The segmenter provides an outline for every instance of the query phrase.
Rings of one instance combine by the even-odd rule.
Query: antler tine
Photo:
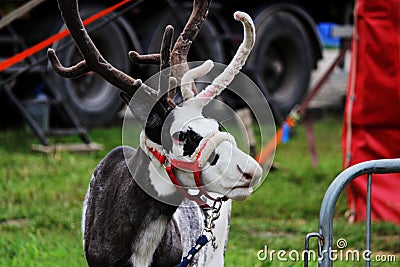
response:
[[[185,101],[193,97],[194,97],[193,91],[190,89],[193,88],[194,79],[196,79],[204,76],[212,69],[214,65],[212,61],[211,60],[207,60],[201,65],[195,68],[191,69],[186,72],[182,78],[181,83],[181,88],[182,96]]]
[[[159,98],[168,92],[167,96],[166,101],[170,106],[175,106],[173,101],[173,97],[175,94],[175,86],[171,88],[170,81],[171,70],[164,71],[170,67],[170,59],[174,30],[173,26],[169,25],[164,30],[163,38],[161,45],[160,53],[156,54],[141,55],[135,51],[130,51],[129,54],[131,61],[137,64],[155,64],[160,65],[160,73],[158,91],[158,96]]]
[[[187,58],[191,45],[193,41],[196,37],[206,18],[210,4],[211,0],[194,0],[192,12],[182,32],[176,41],[171,54],[171,62],[173,75],[177,80],[179,85],[183,76],[189,69],[187,62]],[[192,88],[193,94],[196,95],[197,91],[193,83]]]
[[[94,71],[116,87],[132,96],[142,84],[141,80],[132,78],[132,77],[114,67],[104,59],[86,31],[79,13],[77,0],[58,0],[58,5],[65,23],[79,50],[84,59],[83,61],[70,68],[62,67],[55,54],[50,50],[48,54],[51,62],[54,68],[67,77],[74,77],[78,75],[81,75],[90,70]],[[157,95],[156,91],[144,84],[144,89],[151,95]]]
[[[140,55],[138,52],[134,51],[130,51],[128,54],[130,59],[133,63],[140,64],[150,64],[159,65],[160,63],[160,54],[156,54]]]
[[[71,67],[64,67],[60,62],[54,50],[54,49],[49,48],[51,49],[48,49],[48,57],[53,67],[53,68],[61,77],[66,78],[76,78],[90,71],[89,67],[87,65],[85,60],[83,60],[75,65]]]
[[[171,75],[171,70],[169,69],[170,65],[170,59],[172,43],[173,36],[174,32],[174,28],[170,25],[168,25],[165,29],[162,41],[160,52],[160,71],[158,93],[159,97],[167,93],[170,88],[169,85],[169,79]],[[171,103],[173,103],[174,102],[170,99],[166,99]],[[175,93],[175,89],[171,88],[174,92],[170,94],[174,94]],[[166,96],[169,97],[170,93]]]
[[[246,13],[238,11],[234,13],[234,18],[242,23],[244,28],[244,38],[236,53],[233,58],[229,64],[220,75],[215,78],[211,85],[208,86],[195,98],[202,99],[201,103],[203,105],[207,104],[210,100],[221,93],[232,81],[237,74],[241,69],[245,63],[254,45],[255,41],[255,28],[252,20],[250,16]]]
[[[172,44],[172,40],[174,32],[174,30],[173,26],[169,25],[165,28],[160,51],[160,70],[163,70],[170,67],[170,59]]]

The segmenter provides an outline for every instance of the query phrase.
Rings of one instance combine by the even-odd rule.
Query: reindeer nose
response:
[[[238,165],[237,166],[238,171],[239,171],[242,175],[245,180],[249,180],[250,182],[253,178],[257,179],[261,176],[262,172],[261,168],[259,166],[255,166],[254,168],[251,167],[244,170]]]

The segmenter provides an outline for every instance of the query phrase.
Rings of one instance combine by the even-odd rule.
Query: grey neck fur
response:
[[[140,147],[137,151],[129,147],[118,147],[111,151],[101,162],[94,171],[86,199],[83,225],[84,229],[84,245],[85,253],[89,266],[151,266],[158,266],[157,259],[152,258],[161,240],[172,245],[179,254],[180,243],[171,235],[164,237],[165,231],[176,231],[176,227],[171,224],[171,218],[177,207],[160,202],[148,194],[136,183],[134,179],[143,179],[148,190],[152,190],[156,193],[149,179],[149,158]],[[164,262],[180,260],[181,255],[172,255],[169,251],[167,255],[163,255],[162,247],[156,253]]]

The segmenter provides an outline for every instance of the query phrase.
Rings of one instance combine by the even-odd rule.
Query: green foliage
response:
[[[116,127],[92,130],[90,134],[91,139],[105,146],[103,151],[86,154],[62,153],[47,155],[30,152],[30,146],[37,141],[25,131],[19,130],[0,132],[1,143],[0,152],[0,266],[85,266],[82,248],[80,224],[82,203],[93,169],[109,150],[121,144],[121,127]],[[341,126],[341,118],[328,117],[315,122],[314,127],[315,138],[319,161],[318,167],[312,168],[305,131],[302,125],[298,127],[289,143],[280,145],[275,156],[274,164],[277,168],[269,173],[262,186],[246,201],[234,203],[233,207],[229,240],[226,255],[226,266],[302,266],[302,262],[259,261],[256,253],[267,245],[269,249],[302,250],[306,233],[318,231],[319,208],[324,194],[330,183],[341,170],[341,148],[340,144]],[[347,209],[346,197],[342,195],[336,208],[335,237],[346,238],[350,248],[364,248],[365,225],[361,223],[349,225],[344,216]],[[387,253],[400,253],[399,227],[388,223],[373,223],[372,251],[383,251]],[[311,244],[312,249],[316,249],[315,239]],[[77,141],[71,137],[61,141]],[[138,130],[132,138],[138,140]],[[344,263],[337,266],[349,266]],[[392,266],[388,264],[381,266]]]

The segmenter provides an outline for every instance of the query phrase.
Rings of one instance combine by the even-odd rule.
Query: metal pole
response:
[[[372,174],[370,173],[367,178],[367,187],[366,206],[366,251],[367,249],[366,267],[370,267],[370,252],[371,246],[370,242],[371,228],[371,203],[372,183]]]
[[[304,259],[304,267],[308,267],[308,263],[310,259],[308,258],[310,257],[309,250],[309,242],[311,238],[316,237],[318,238],[318,257],[320,256],[319,254],[321,242],[321,238],[322,238],[320,234],[318,233],[308,233],[305,239],[305,244]]]
[[[32,0],[28,2],[12,11],[8,14],[1,18],[0,23],[0,29],[1,29],[9,24],[15,20],[21,17],[32,10],[34,8],[46,0]]]

